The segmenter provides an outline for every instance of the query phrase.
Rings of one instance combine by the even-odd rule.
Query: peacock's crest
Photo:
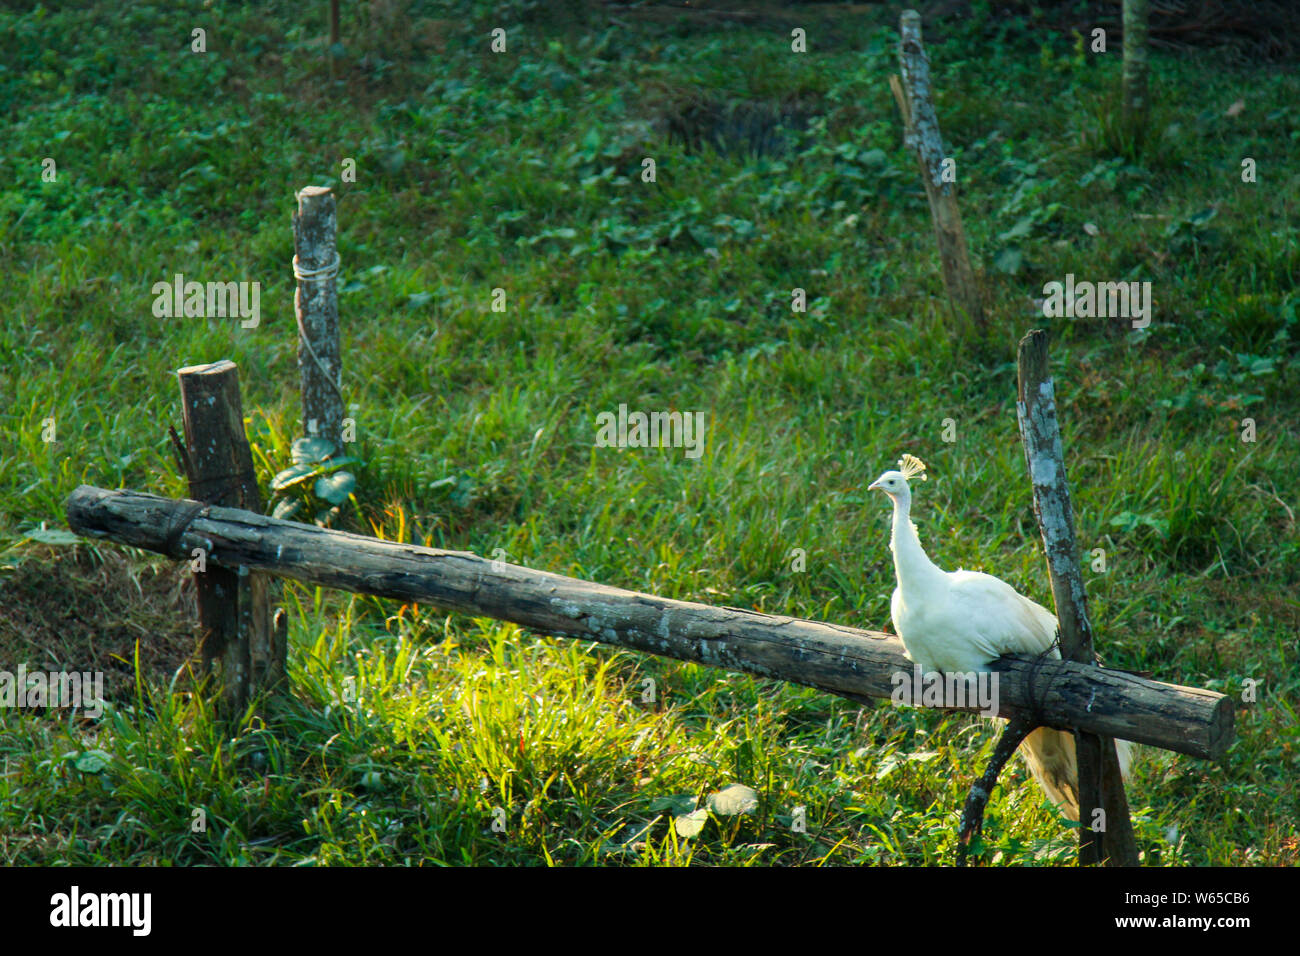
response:
[[[925,463],[918,458],[909,454],[905,454],[899,461],[899,468],[902,475],[908,480],[918,477],[923,481],[927,479]]]

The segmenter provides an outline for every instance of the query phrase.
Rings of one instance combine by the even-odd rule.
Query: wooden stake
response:
[[[202,661],[206,672],[216,679],[221,698],[233,716],[241,713],[257,690],[276,686],[284,676],[285,656],[283,628],[272,625],[266,575],[220,561],[211,541],[193,542],[186,556],[199,565],[196,575]],[[190,495],[195,501],[260,511],[259,495],[250,450],[244,431],[237,367],[227,359],[212,364],[187,367],[178,371],[182,403]],[[180,514],[168,529],[169,538],[182,536],[192,515]]]
[[[900,63],[902,82],[894,75],[890,80],[891,89],[898,103],[905,130],[905,144],[916,152],[931,213],[946,289],[955,308],[982,330],[985,322],[980,293],[972,270],[953,181],[945,181],[943,146],[932,96],[929,61],[922,42],[920,14],[913,10],[905,10],[900,17]]]
[[[335,199],[329,188],[310,186],[297,193],[298,208],[293,220],[295,244],[295,273],[298,277],[295,305],[299,336],[298,360],[303,412],[303,435],[327,438],[334,446],[334,454],[340,454],[344,406],[341,388],[341,353],[335,275],[337,268]]]
[[[1045,548],[1059,628],[1062,657],[1089,666],[1096,661],[1081,570],[1052,381],[1048,370],[1047,333],[1034,329],[1019,343],[1018,420],[1033,489],[1034,506]],[[1079,786],[1080,838],[1080,864],[1138,865],[1137,852],[1113,738],[1099,736],[1076,729],[1075,736]],[[1101,809],[1100,830],[1092,830],[1095,809]]]

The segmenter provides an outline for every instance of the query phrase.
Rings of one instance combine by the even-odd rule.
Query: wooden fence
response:
[[[542,633],[587,640],[809,686],[858,701],[890,698],[896,691],[895,675],[913,673],[899,638],[880,632],[732,608],[672,600],[487,559],[468,552],[433,549],[282,520],[248,511],[127,491],[81,486],[67,500],[68,525],[80,535],[110,540],[184,560],[201,550],[210,564],[264,571],[310,584],[373,595],[516,623]],[[1221,757],[1232,736],[1232,702],[1222,694],[1154,681],[1133,674],[1065,661],[1005,658],[998,663],[1000,716],[1037,709],[1052,726],[1073,727],[1210,759]]]

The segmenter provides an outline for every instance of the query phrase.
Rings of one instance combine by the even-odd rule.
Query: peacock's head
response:
[[[910,499],[909,479],[917,477],[926,481],[926,466],[921,460],[907,453],[899,462],[900,470],[891,470],[885,472],[869,486],[867,490],[882,490],[892,498]]]

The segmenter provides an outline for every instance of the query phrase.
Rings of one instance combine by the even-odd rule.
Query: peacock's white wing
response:
[[[1055,641],[1057,625],[1056,617],[1045,608],[1020,594],[1004,581],[982,572],[960,570],[950,574],[950,599],[968,623],[967,627],[970,643],[982,653],[989,654],[990,661],[1004,654],[1039,654],[1049,649]]]

